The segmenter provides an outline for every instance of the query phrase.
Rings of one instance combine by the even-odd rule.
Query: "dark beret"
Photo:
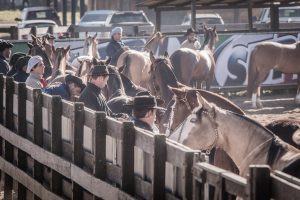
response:
[[[76,76],[70,74],[65,77],[65,81],[67,84],[70,83],[74,83],[81,88],[82,91],[84,89],[86,85],[83,83],[82,79]]]
[[[9,64],[12,66],[14,66],[17,60],[22,57],[27,55],[25,53],[17,52],[18,53],[14,53],[11,57]]]
[[[13,46],[13,44],[6,40],[0,40],[0,51],[1,53],[4,49],[8,48],[12,48]]]
[[[27,65],[29,60],[31,57],[32,56],[24,56],[20,58],[16,61],[15,66],[15,68],[20,71],[21,71],[23,67]]]

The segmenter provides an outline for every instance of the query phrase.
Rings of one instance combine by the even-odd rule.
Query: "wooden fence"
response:
[[[79,102],[71,103],[63,100],[58,96],[50,96],[42,93],[40,89],[27,89],[24,83],[15,83],[11,78],[7,78],[0,75],[0,107],[3,111],[0,116],[0,141],[1,146],[0,169],[3,175],[5,200],[11,199],[14,190],[19,198],[54,199],[129,199],[137,198],[148,199],[192,199],[192,175],[193,157],[196,152],[184,146],[172,142],[165,138],[165,135],[155,135],[134,127],[132,122],[121,122],[105,116],[103,112],[96,112],[86,109],[83,104]]]
[[[193,200],[201,200],[208,199],[209,191],[205,186],[206,184],[215,189],[215,199],[222,200],[234,200],[236,195],[245,200],[267,200],[271,199],[278,200],[300,200],[300,180],[296,178],[279,171],[270,172],[269,166],[265,165],[254,165],[250,166],[249,174],[247,179],[232,173],[203,162],[194,163],[193,171],[194,179],[194,187]]]

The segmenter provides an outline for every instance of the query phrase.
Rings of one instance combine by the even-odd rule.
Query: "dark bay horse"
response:
[[[174,132],[170,137],[170,138],[191,148],[209,152],[213,147],[222,147],[225,151],[232,159],[238,168],[241,176],[246,177],[250,165],[268,164],[274,170],[279,170],[287,173],[293,176],[300,177],[300,150],[282,141],[266,128],[256,122],[245,116],[224,110],[207,102],[205,99],[200,96],[199,99],[200,105],[194,109],[190,115],[186,119]]]
[[[252,108],[261,108],[262,104],[260,100],[260,85],[266,78],[271,69],[275,69],[284,73],[293,73],[298,74],[298,84],[296,97],[295,99],[296,103],[300,103],[300,64],[300,41],[293,44],[282,44],[274,42],[262,42],[255,46],[251,54],[249,63],[248,72],[248,79],[247,92],[249,96],[252,95]]]
[[[116,67],[121,68],[122,73],[126,76],[135,84],[143,87],[149,89],[149,75],[148,73],[150,69],[151,62],[149,56],[149,51],[153,51],[155,52],[162,42],[164,38],[164,37],[160,32],[156,32],[158,33],[153,34],[146,43],[144,47],[144,52],[142,52],[134,50],[128,50],[121,54],[117,62],[117,63]]]
[[[172,54],[170,58],[173,66],[174,66],[174,72],[178,80],[182,83],[186,85],[194,86],[198,83],[200,84],[199,87],[202,88],[202,82],[205,82],[207,91],[209,90],[214,77],[215,65],[215,61],[213,55],[214,44],[218,41],[218,35],[216,29],[216,27],[212,28],[207,28],[205,25],[203,29],[208,44],[204,50],[198,51],[186,48],[181,48],[177,50]]]

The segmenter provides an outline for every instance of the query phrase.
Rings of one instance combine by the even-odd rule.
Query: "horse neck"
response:
[[[155,38],[151,39],[150,39],[149,43],[148,41],[144,48],[146,52],[152,52],[150,51],[154,52],[155,55],[159,47],[160,40]]]
[[[159,123],[159,129],[160,133],[167,133],[165,132],[169,129],[172,122],[171,121],[174,113],[173,112],[173,108],[175,100],[172,99],[168,104],[166,108],[167,109],[164,113]]]
[[[207,47],[211,52],[213,52],[215,44],[215,43],[214,39],[210,38],[208,42]]]
[[[216,109],[216,121],[218,125],[219,137],[218,145],[225,150],[239,168],[240,172],[245,172],[250,164],[267,164],[267,157],[270,143],[271,143],[274,136],[270,133],[263,127],[253,122],[245,117],[240,116],[220,109]]]
[[[85,40],[83,51],[83,55],[92,56],[93,56],[93,48],[91,44],[90,44],[86,41]]]
[[[92,48],[92,54],[94,58],[100,59],[100,58],[97,48],[97,44],[95,43],[93,43]]]
[[[168,87],[168,85],[172,87],[178,88],[179,87],[178,82],[173,71],[170,70],[167,76],[162,77],[161,81],[159,81],[160,85],[158,86],[161,88],[160,93],[161,97],[165,102],[164,106],[165,105],[167,104],[165,103],[169,103],[173,97],[173,94]]]

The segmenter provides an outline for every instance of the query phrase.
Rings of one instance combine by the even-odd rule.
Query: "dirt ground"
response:
[[[300,105],[295,103],[294,99],[295,97],[295,93],[284,93],[280,94],[274,94],[262,95],[261,99],[263,104],[263,108],[259,109],[251,109],[251,102],[250,98],[245,97],[241,97],[233,96],[235,97],[229,97],[230,101],[231,100],[239,106],[245,111],[248,116],[264,125],[265,125],[275,120],[284,119],[296,119],[300,120]]]

